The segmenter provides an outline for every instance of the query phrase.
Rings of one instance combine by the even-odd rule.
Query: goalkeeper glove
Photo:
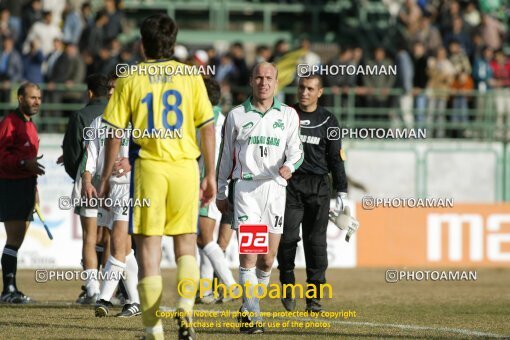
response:
[[[336,201],[335,213],[338,215],[343,211],[344,211],[347,205],[347,193],[343,192],[338,192],[337,196]]]
[[[351,236],[358,230],[359,226],[359,222],[353,217],[351,215],[349,206],[346,206],[344,211],[340,215],[335,215],[331,213],[329,217],[330,221],[334,223],[339,229],[343,230],[347,230],[345,241],[349,242]]]

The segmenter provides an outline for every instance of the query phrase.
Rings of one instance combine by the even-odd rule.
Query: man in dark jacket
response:
[[[77,46],[71,43],[66,43],[63,53],[59,57],[52,68],[52,74],[48,76],[49,83],[47,89],[54,90],[56,84],[66,84],[66,90],[56,90],[52,92],[52,103],[80,103],[83,99],[82,94],[72,90],[67,90],[72,86],[83,82],[85,74],[85,65],[78,52]],[[62,112],[54,111],[54,116],[60,116]],[[72,112],[65,112],[66,116]]]
[[[0,101],[6,103],[10,102],[11,84],[22,81],[23,75],[23,65],[21,57],[14,47],[14,40],[10,37],[5,37],[2,43],[3,49],[0,55],[0,81],[1,85],[0,94]]]
[[[44,61],[44,56],[40,48],[38,39],[34,39],[30,44],[30,52],[22,56],[23,66],[23,76],[25,80],[36,83],[43,83],[42,68],[42,64]]]
[[[21,57],[14,47],[14,40],[10,37],[5,37],[3,41],[3,49],[0,55],[0,77],[2,81],[13,82],[20,82],[23,78],[23,65]],[[9,88],[10,84],[6,87]]]
[[[81,192],[80,174],[78,172],[85,150],[84,129],[89,127],[94,119],[101,115],[104,111],[107,104],[108,86],[108,78],[100,74],[92,74],[87,78],[88,94],[89,102],[84,108],[74,113],[70,116],[69,123],[63,141],[63,154],[56,163],[60,164],[63,162],[66,171],[71,178],[76,181],[73,192]],[[84,269],[98,268],[98,257],[102,255],[96,253],[97,231],[97,208],[77,207],[75,213],[80,215],[80,219],[82,227],[83,241],[82,258]],[[97,280],[91,280],[83,287],[84,291],[80,296],[76,303],[85,304],[94,304],[99,292],[99,284]]]
[[[428,58],[426,54],[426,50],[424,44],[421,42],[415,42],[413,46],[413,67],[415,71],[413,77],[413,91],[415,96],[414,101],[414,106],[416,114],[416,122],[418,123],[417,127],[422,127],[425,122],[425,112],[427,105],[427,97],[425,93],[425,89],[427,86],[428,81],[427,68],[427,62]]]
[[[108,77],[98,74],[94,74],[87,77],[87,82],[89,103],[82,109],[74,113],[70,116],[69,121],[63,142],[63,161],[65,169],[68,175],[75,181],[77,172],[84,153],[84,147],[83,132],[84,128],[89,127],[94,119],[103,113],[107,103],[108,81]]]

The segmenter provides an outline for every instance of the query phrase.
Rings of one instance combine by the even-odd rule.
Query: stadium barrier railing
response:
[[[428,90],[417,91],[405,98],[402,91],[398,89],[372,89],[357,87],[343,89],[325,88],[320,103],[336,115],[342,127],[351,128],[379,128],[388,129],[419,128],[427,130],[427,138],[464,138],[488,141],[510,142],[510,112],[504,111],[506,109],[501,102],[510,95],[510,89],[494,90],[483,93],[478,91],[446,91],[432,93]],[[43,100],[41,114],[34,117],[40,132],[64,133],[70,113],[82,108],[87,101],[85,84],[68,85],[64,84],[41,84]],[[2,116],[17,107],[16,91],[19,84],[12,84],[8,89],[1,89],[4,101],[0,103],[0,112]],[[279,95],[280,99],[290,105],[296,102],[296,87],[290,86],[283,89]],[[246,97],[251,90],[246,87],[232,87],[232,93],[242,94],[239,98]],[[226,113],[232,105],[226,105],[222,108]],[[407,106],[401,104],[407,102]]]

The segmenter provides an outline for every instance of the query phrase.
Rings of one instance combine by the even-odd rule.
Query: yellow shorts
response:
[[[131,234],[139,234],[148,236],[177,235],[191,233],[196,233],[199,204],[199,168],[196,160],[183,160],[171,163],[148,160],[136,159],[132,171],[132,180],[131,195],[133,202],[145,200],[150,200],[150,206],[134,204],[131,209],[130,230]]]

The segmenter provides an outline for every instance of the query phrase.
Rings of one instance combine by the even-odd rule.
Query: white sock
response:
[[[98,274],[98,270],[96,269],[86,269],[85,272],[86,274],[87,272],[85,286],[87,291],[87,295],[89,296],[93,296],[94,295],[99,294],[100,290],[99,287]]]
[[[252,318],[252,321],[257,321],[260,317],[260,312],[259,299],[255,297],[254,288],[258,283],[257,277],[255,271],[255,267],[251,268],[247,268],[239,267],[240,279],[239,278],[240,283],[243,287],[243,306],[250,312],[255,313],[255,317]],[[247,285],[248,281],[250,283],[249,294],[252,298],[247,298]]]
[[[163,335],[163,333],[164,333],[162,324],[152,327],[146,327],[145,329],[145,333],[153,335],[159,335],[159,334]]]
[[[232,273],[228,266],[226,259],[223,252],[220,247],[216,242],[212,241],[205,246],[203,250],[209,259],[215,271],[222,282],[228,287],[236,283]]]
[[[140,301],[137,287],[138,283],[138,265],[134,254],[134,250],[131,250],[130,254],[126,258],[126,278],[124,282],[126,290],[129,296],[130,303],[140,303]]]
[[[203,249],[199,249],[200,259],[200,278],[202,279],[206,279],[211,280],[211,287],[206,289],[202,291],[198,291],[198,293],[202,294],[202,296],[206,296],[212,293],[214,270],[212,265],[211,262]]]
[[[109,302],[117,286],[119,281],[122,274],[126,268],[126,264],[116,259],[112,256],[110,256],[106,264],[105,269],[105,280],[102,281],[100,292],[98,299],[103,299]]]
[[[267,287],[269,283],[271,274],[271,271],[266,272],[261,270],[258,268],[256,268],[256,274],[258,281],[259,284],[262,284],[266,286]],[[262,287],[259,286],[258,289],[258,293],[260,297],[263,293],[263,291]]]

